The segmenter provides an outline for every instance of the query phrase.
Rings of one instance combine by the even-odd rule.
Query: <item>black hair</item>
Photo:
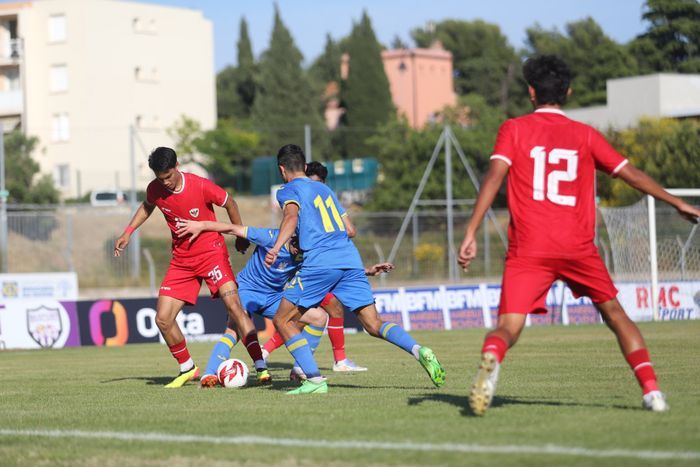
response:
[[[289,144],[280,148],[277,155],[277,161],[278,165],[284,167],[287,171],[294,172],[304,172],[306,158],[304,153],[300,146]]]
[[[154,173],[163,173],[177,166],[177,157],[176,153],[173,149],[166,147],[158,147],[151,152],[148,159],[148,164]]]
[[[306,176],[311,177],[313,174],[319,177],[321,181],[325,183],[328,174],[328,170],[322,163],[315,161],[307,163],[305,172]]]
[[[537,103],[541,105],[546,104],[553,104],[562,105],[566,102],[567,94],[571,80],[571,71],[565,62],[557,56],[551,55],[542,55],[529,58],[525,62],[523,66],[523,72],[526,82],[535,90]]]

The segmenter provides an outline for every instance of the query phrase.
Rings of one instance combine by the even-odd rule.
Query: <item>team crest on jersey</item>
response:
[[[197,208],[193,208],[189,210],[189,214],[193,217],[195,218],[198,217],[199,213],[199,209]]]
[[[283,261],[277,265],[277,269],[281,271],[283,271],[288,265],[288,263]]]

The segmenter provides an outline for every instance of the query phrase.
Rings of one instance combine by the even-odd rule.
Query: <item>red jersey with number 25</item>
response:
[[[501,126],[491,159],[501,159],[510,166],[507,184],[509,209],[511,217],[508,235],[509,242],[508,255],[556,258],[578,258],[597,253],[594,241],[596,216],[595,207],[595,169],[602,170],[614,176],[628,161],[611,147],[602,135],[592,127],[570,119],[559,109],[539,109],[532,114],[506,121]]]
[[[183,219],[201,221],[216,221],[213,205],[223,206],[226,202],[228,196],[227,192],[217,185],[206,179],[190,173],[182,172],[182,188],[178,191],[170,191],[157,180],[153,180],[147,187],[147,202],[156,206],[162,211],[172,235],[172,252],[174,258],[189,258],[208,253],[225,251],[228,255],[223,236],[219,233],[213,232],[203,232],[191,243],[188,238],[178,238],[176,234],[178,220]]]

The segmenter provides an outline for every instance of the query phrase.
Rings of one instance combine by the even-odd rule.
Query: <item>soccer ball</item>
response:
[[[248,368],[245,363],[237,359],[228,359],[220,364],[217,370],[217,376],[220,383],[227,388],[238,388],[246,385],[249,372]]]

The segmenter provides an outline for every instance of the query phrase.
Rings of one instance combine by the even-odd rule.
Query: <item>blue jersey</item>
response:
[[[236,277],[240,288],[253,289],[263,292],[280,292],[284,290],[285,286],[298,270],[300,263],[289,251],[285,245],[281,248],[275,262],[270,268],[266,267],[264,260],[267,253],[274,245],[279,233],[278,229],[246,227],[244,236],[257,246],[244,267]]]
[[[281,186],[277,193],[277,200],[283,209],[289,202],[299,205],[299,218],[297,232],[301,249],[304,255],[304,268],[327,269],[364,269],[360,255],[356,248],[346,233],[342,217],[346,215],[345,211],[330,188],[320,182],[301,177]]]

